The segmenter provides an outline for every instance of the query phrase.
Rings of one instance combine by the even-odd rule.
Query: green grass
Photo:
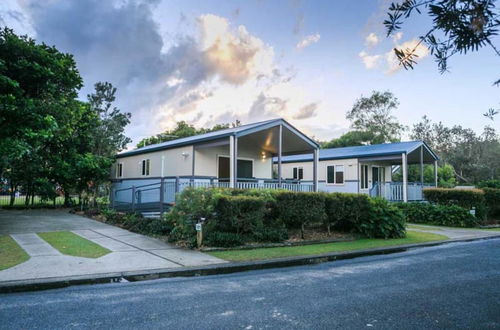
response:
[[[494,231],[500,231],[500,228],[491,228],[487,229],[483,229],[481,230]]]
[[[349,242],[342,242],[286,247],[266,248],[239,250],[217,251],[209,252],[212,256],[231,261],[243,261],[268,259],[304,255],[312,255],[333,252],[349,251],[354,250],[409,244],[443,240],[449,238],[445,236],[436,234],[408,231],[406,238],[398,239],[361,239]]]
[[[18,245],[12,237],[8,236],[0,236],[0,271],[14,266],[24,262],[30,258],[28,254]]]
[[[90,258],[98,258],[111,252],[111,251],[99,245],[73,233],[65,231],[61,231],[59,232],[52,232],[38,233],[39,236],[60,252],[67,255]]]
[[[434,228],[434,225],[433,227],[418,225],[409,224],[408,223],[407,228],[411,229],[428,230],[438,231],[442,230],[442,229],[438,227]]]

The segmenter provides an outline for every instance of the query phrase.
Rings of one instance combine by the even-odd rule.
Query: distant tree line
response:
[[[124,134],[124,127],[130,123],[130,114],[122,112],[114,106],[116,89],[109,83],[95,83],[95,91],[89,95],[87,101],[78,101],[78,93],[83,83],[72,55],[59,52],[55,47],[39,44],[26,36],[18,36],[11,29],[5,28],[0,31],[0,178],[7,187],[3,187],[3,193],[10,192],[13,205],[16,192],[20,191],[32,199],[36,195],[48,200],[54,200],[59,195],[64,195],[67,205],[71,194],[96,197],[98,192],[109,180],[110,168],[118,151],[123,150],[130,141]],[[26,198],[26,204],[30,204],[30,198]]]

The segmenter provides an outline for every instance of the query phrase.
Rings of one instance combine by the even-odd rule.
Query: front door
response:
[[[253,162],[250,160],[238,159],[237,164],[237,172],[238,178],[253,178]],[[224,181],[229,181],[230,175],[230,157],[218,156],[218,176],[219,180]]]
[[[228,157],[219,157],[218,160],[218,177],[220,181],[229,181],[230,175],[230,158]]]

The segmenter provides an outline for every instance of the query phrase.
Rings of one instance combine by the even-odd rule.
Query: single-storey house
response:
[[[422,187],[438,185],[436,171],[438,157],[424,141],[411,141],[404,142],[325,149],[319,150],[318,175],[318,190],[329,192],[365,193],[371,196],[381,196],[389,200],[395,201],[422,200]],[[281,158],[283,177],[303,181],[312,180],[313,166],[312,156],[306,155],[294,155]],[[420,171],[421,175],[420,182],[407,182],[407,164],[420,164],[422,168],[424,164],[434,164],[435,180],[431,183],[425,183],[423,177],[423,171]],[[392,182],[392,172],[399,168],[403,169],[403,182]],[[273,163],[279,163],[276,158]]]
[[[112,185],[111,200],[113,206],[118,209],[147,210],[162,210],[169,204],[174,202],[176,193],[189,186],[198,187],[224,187],[246,189],[285,189],[295,191],[340,191],[366,193],[373,195],[380,195],[392,200],[409,200],[421,198],[421,192],[423,184],[419,185],[420,195],[415,195],[406,181],[399,185],[391,183],[391,166],[396,164],[403,165],[403,172],[406,173],[406,164],[418,162],[422,164],[436,161],[437,157],[426,144],[420,141],[357,147],[329,149],[319,149],[319,145],[313,140],[282,119],[274,119],[173,140],[128,151],[119,154],[111,172]]]

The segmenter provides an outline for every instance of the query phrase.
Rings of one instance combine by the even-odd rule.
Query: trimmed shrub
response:
[[[326,217],[325,210],[325,196],[323,193],[303,192],[296,192],[280,191],[276,196],[276,207],[280,218],[287,228],[300,228],[302,238],[304,238],[304,234],[305,226],[312,223],[322,223]]]
[[[234,247],[243,245],[244,241],[241,235],[235,233],[223,232],[214,231],[207,235],[206,240],[207,245],[211,246],[220,247]]]
[[[329,193],[325,195],[325,209],[326,215],[324,219],[324,223],[327,228],[329,235],[332,227],[342,231],[350,231],[357,227],[355,226],[365,220],[369,215],[368,213],[370,208],[369,197],[364,194],[342,193]]]
[[[402,238],[406,236],[405,222],[405,218],[402,212],[395,206],[390,204],[387,200],[380,198],[372,198],[370,201],[370,207],[369,216],[365,218],[362,222],[356,224],[356,231],[365,236],[371,238],[382,238],[386,239],[393,238]]]
[[[430,202],[442,205],[456,205],[464,208],[468,210],[475,209],[476,216],[480,221],[486,218],[486,205],[483,191],[479,189],[456,189],[434,188],[428,188],[423,191],[425,199]]]
[[[237,234],[247,234],[252,233],[255,229],[263,226],[263,222],[265,211],[265,202],[262,198],[250,196],[221,196],[215,203],[214,209],[215,213],[216,221],[215,229],[226,232],[234,232]]]
[[[466,209],[456,205],[439,205],[427,203],[397,203],[396,205],[404,214],[407,222],[428,224],[458,227],[475,227],[477,224],[477,219]]]
[[[252,236],[253,240],[260,242],[281,242],[288,239],[288,233],[283,223],[281,226],[277,226],[271,227],[264,226],[255,230]]]
[[[488,180],[480,181],[477,185],[478,188],[489,188],[500,189],[500,180],[496,180],[492,179],[493,180]]]
[[[490,188],[483,188],[485,201],[487,209],[487,213],[489,218],[498,219],[500,219],[500,189]]]

